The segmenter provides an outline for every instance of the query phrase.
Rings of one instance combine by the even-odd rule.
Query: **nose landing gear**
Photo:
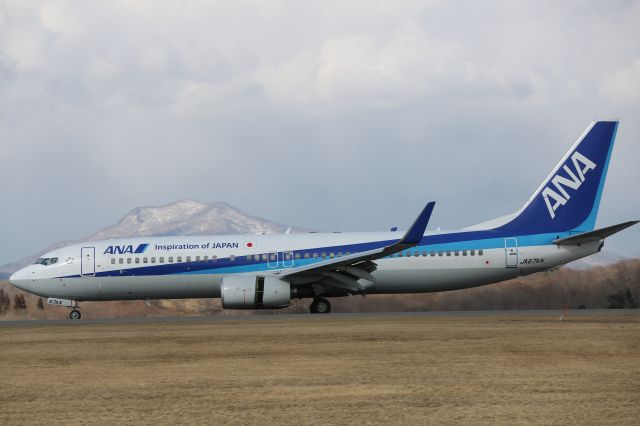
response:
[[[55,298],[47,298],[47,304],[53,306],[68,307],[72,308],[72,309],[68,317],[73,320],[79,320],[82,315],[79,309],[78,303],[76,300],[72,300]]]

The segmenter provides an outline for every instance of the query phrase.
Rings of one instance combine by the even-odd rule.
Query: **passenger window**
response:
[[[447,256],[451,256],[451,251],[447,251],[446,254]]]
[[[143,263],[146,263],[144,264],[148,263],[148,258],[146,257],[143,258]]]
[[[439,251],[438,254],[438,256],[443,256],[443,252],[441,251]]]
[[[330,251],[329,256],[332,260],[334,258],[334,254],[335,253],[331,252]]]
[[[176,260],[177,264],[178,263],[182,262],[182,257],[180,256],[178,256]]]
[[[340,257],[342,256],[342,252],[340,250],[338,253],[337,251],[337,256]]]
[[[216,262],[217,260],[217,256],[215,255],[213,255],[211,259],[212,262]]]
[[[310,257],[309,253],[304,253],[304,258],[307,259]]]
[[[459,256],[459,251],[455,251],[454,255],[457,256]]]
[[[136,257],[135,259],[135,263],[138,263],[136,264],[140,263],[140,258]]]
[[[235,257],[234,255],[230,255],[229,258],[229,259],[231,262],[235,261]]]
[[[127,264],[131,264],[132,263],[132,259],[131,258],[127,258]]]
[[[318,258],[318,253],[313,253],[313,257],[314,259]]]
[[[348,250],[346,253],[345,251],[345,256],[351,255],[350,254],[350,253]]]
[[[160,257],[159,259],[159,263],[164,263],[164,257]]]
[[[191,261],[191,257],[189,256],[186,257],[186,262],[190,262]]]
[[[275,261],[276,259],[276,255],[274,254],[270,254],[269,257],[270,261]]]
[[[299,253],[295,253],[295,258],[296,260],[300,259],[300,255]]]
[[[479,256],[483,256],[483,251],[481,248],[479,251],[478,249],[478,254]]]
[[[262,256],[262,260],[265,261],[267,261],[268,256],[266,255],[268,254],[263,254]]]
[[[467,256],[467,251],[465,250],[463,250],[462,253],[463,256]]]
[[[195,258],[196,262],[199,262],[200,260],[200,256],[196,256]]]
[[[254,255],[254,259],[255,261],[259,261],[260,259],[260,255]]]
[[[173,257],[171,256],[169,257],[168,258],[168,263],[173,263]]]
[[[398,252],[397,256],[399,257],[403,257],[403,252]]]
[[[475,250],[470,250],[470,254],[471,256],[475,256]]]
[[[124,259],[123,258],[119,258],[119,264],[123,264],[124,263]]]
[[[289,253],[285,253],[285,260],[291,260],[291,254]]]
[[[430,256],[435,256],[436,252],[435,254],[435,251],[431,251],[430,254]]]
[[[423,257],[426,257],[427,256],[427,252],[425,251],[423,251],[422,254]]]
[[[326,257],[326,252],[322,252],[321,255],[321,256],[324,260]]]
[[[205,262],[208,261],[208,255],[205,255],[203,258],[203,259]]]
[[[115,264],[116,262],[115,263],[115,258],[111,258],[111,264]]]
[[[155,257],[151,257],[151,263],[155,263],[154,264],[156,263],[156,258]]]

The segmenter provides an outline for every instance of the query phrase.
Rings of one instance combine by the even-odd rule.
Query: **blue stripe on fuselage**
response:
[[[236,255],[233,261],[229,258],[220,258],[215,261],[197,261],[161,264],[153,264],[145,266],[130,268],[126,268],[127,264],[121,265],[125,268],[95,273],[98,277],[121,276],[151,276],[181,274],[219,274],[276,271],[282,269],[282,253],[280,251],[278,267],[269,267],[262,257],[270,253],[248,254]],[[502,230],[482,230],[430,235],[423,237],[419,245],[410,249],[423,251],[471,250],[503,248],[505,244],[504,238],[518,238],[518,247],[547,245],[552,243],[554,239],[571,235],[567,232],[548,234],[516,235]],[[355,253],[366,251],[391,245],[399,240],[381,240],[377,241],[355,244],[319,247],[299,250],[292,250],[293,256],[293,266],[297,267],[325,260],[320,256],[313,258],[313,254],[326,253],[327,258],[331,252],[336,256],[338,252],[345,254],[346,252]],[[79,277],[79,275],[73,275],[59,278],[66,278]],[[301,259],[294,259],[297,255]],[[309,258],[305,259],[306,254]]]

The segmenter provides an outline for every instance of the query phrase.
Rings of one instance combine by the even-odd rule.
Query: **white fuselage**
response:
[[[155,237],[98,241],[72,245],[47,253],[47,258],[58,259],[53,265],[34,264],[22,269],[10,279],[15,285],[40,296],[83,301],[178,298],[220,298],[222,277],[237,274],[276,275],[284,270],[362,251],[368,248],[386,245],[400,237],[396,232],[378,233],[314,233],[304,234]],[[601,242],[572,246],[555,245],[551,241],[558,236],[542,235],[501,238],[484,235],[479,239],[464,239],[459,232],[428,233],[421,244],[405,251],[375,261],[377,268],[372,274],[376,280],[365,288],[368,294],[419,293],[462,289],[506,280],[519,276],[551,269],[598,251]]]

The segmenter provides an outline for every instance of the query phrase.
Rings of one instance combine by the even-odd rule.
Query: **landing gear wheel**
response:
[[[79,310],[75,309],[71,311],[69,317],[73,320],[79,320],[81,317],[81,313]]]
[[[323,298],[317,298],[311,303],[310,308],[310,312],[313,313],[328,314],[331,310],[331,306],[329,301]]]

